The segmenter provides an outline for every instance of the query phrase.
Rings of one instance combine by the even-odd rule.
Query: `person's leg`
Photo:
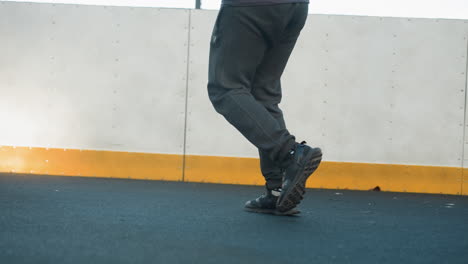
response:
[[[278,162],[284,159],[292,147],[296,144],[295,139],[285,128],[280,125],[263,104],[258,101],[251,93],[253,80],[259,67],[267,54],[277,32],[284,20],[280,15],[291,15],[287,5],[278,5],[274,9],[273,6],[239,7],[223,6],[219,13],[213,32],[210,45],[208,92],[210,99],[216,111],[222,115],[253,144],[267,155],[269,159]]]
[[[303,6],[302,15],[296,16],[296,19],[291,20],[283,35],[267,50],[261,63],[257,69],[252,86],[252,94],[257,101],[261,103],[276,120],[282,129],[286,129],[286,127],[282,111],[279,107],[282,97],[281,77],[296,43],[301,30],[304,26],[305,20],[304,14],[307,14],[307,6]],[[269,158],[266,152],[259,150],[260,162],[261,171],[266,180],[267,189],[274,189],[282,185],[283,172],[279,165],[273,160]]]
[[[296,144],[293,151],[288,154],[292,161],[284,168],[284,178],[279,186],[279,179],[283,174],[278,163],[270,159],[262,149],[259,150],[261,159],[262,172],[267,181],[267,193],[253,200],[247,201],[245,208],[248,211],[281,214],[287,214],[299,213],[293,209],[302,201],[305,190],[305,185],[308,178],[318,167],[321,161],[322,153],[319,148],[312,148],[303,143]],[[279,36],[267,50],[262,61],[257,69],[251,92],[255,99],[264,106],[271,115],[277,120],[278,124],[286,130],[282,113],[278,105],[281,100],[281,85],[280,78],[299,35],[305,23],[307,16],[307,5],[294,4],[290,6],[293,10],[293,16],[288,20],[283,32]]]
[[[253,87],[252,93],[257,100],[262,103],[269,113],[276,119],[278,123],[282,128],[286,129],[286,127],[282,111],[278,105],[281,100],[281,85],[279,80],[275,81],[277,82],[272,82],[271,85],[266,84],[262,85],[258,80]],[[265,177],[267,189],[273,189],[281,187],[282,183],[283,171],[278,163],[268,157],[268,154],[261,150],[259,150],[260,164],[260,168],[263,176]],[[270,95],[274,95],[268,100],[264,95],[264,91],[270,91]],[[256,79],[259,80],[260,78]]]

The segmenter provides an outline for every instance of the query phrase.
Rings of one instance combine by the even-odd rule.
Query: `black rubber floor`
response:
[[[180,263],[405,263],[468,263],[468,197],[436,195],[326,190],[308,190],[306,197],[300,207],[302,214],[298,217],[282,217],[249,213],[242,210],[245,201],[256,197],[264,191],[261,187],[113,179],[42,176],[30,175],[0,175],[0,263]]]

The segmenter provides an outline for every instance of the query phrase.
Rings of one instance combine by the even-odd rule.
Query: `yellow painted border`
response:
[[[455,194],[462,194],[462,179],[463,169],[452,167],[418,166],[412,165],[374,164],[364,163],[330,162],[323,161],[319,168],[311,177],[307,184],[309,188],[343,189],[362,190],[369,190],[379,186],[382,191]],[[188,155],[186,158],[185,181],[220,183],[256,185],[263,185],[264,181],[259,168],[259,160],[252,158],[239,158],[194,156]]]
[[[463,169],[454,167],[419,166],[411,165],[378,164],[356,163],[330,162],[324,162],[313,176],[311,181],[309,181],[308,187],[333,188],[343,188],[361,190],[368,190],[378,186],[384,191],[427,193],[462,194],[462,183]]]
[[[182,181],[183,155],[137,153],[106,151],[87,150],[44,148],[10,147],[0,147],[0,172],[39,174],[74,176],[103,177],[141,179],[161,180]]]
[[[184,167],[184,155],[138,153],[107,151],[45,148],[9,147],[0,147],[0,172],[76,176],[124,178],[139,179],[203,182],[229,184],[264,185],[264,180],[260,172],[258,159],[251,158],[224,157],[189,155],[185,155],[185,169]],[[460,194],[468,195],[468,191],[463,192],[464,169],[452,167],[357,163],[337,162],[328,162],[324,161],[308,181],[307,188],[318,188],[368,190],[378,186],[384,191],[427,193]]]
[[[258,185],[264,185],[265,181],[261,173],[259,159],[251,158],[224,157],[210,156],[206,156],[186,155],[185,168],[185,181],[194,182],[203,182],[229,184]]]

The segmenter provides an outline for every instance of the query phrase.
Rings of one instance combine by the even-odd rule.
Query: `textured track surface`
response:
[[[152,181],[23,175],[0,175],[0,263],[205,263],[412,263],[468,263],[468,197],[435,195],[324,190],[308,190],[299,208],[303,212],[297,217],[282,217],[244,212],[243,208],[244,202],[257,196],[264,191],[262,187],[165,182]]]

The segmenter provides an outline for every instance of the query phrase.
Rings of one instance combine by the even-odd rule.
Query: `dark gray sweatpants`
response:
[[[282,112],[278,105],[281,101],[282,91],[280,79],[288,60],[307,18],[308,12],[308,3],[291,3],[285,4],[254,6],[233,6],[223,5],[220,10],[214,26],[210,44],[208,87],[209,97],[216,111],[225,117],[242,135],[259,149],[262,173],[266,179],[268,188],[275,188],[281,186],[282,173],[281,171],[289,151],[295,145],[295,137],[289,133],[286,127]]]

